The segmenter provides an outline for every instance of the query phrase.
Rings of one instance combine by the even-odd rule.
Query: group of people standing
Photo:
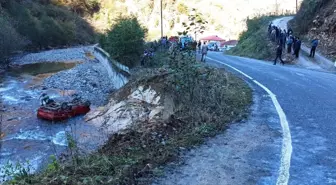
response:
[[[283,48],[284,49],[286,49],[287,46],[287,53],[292,53],[297,58],[299,57],[299,53],[301,49],[301,40],[297,37],[293,36],[293,31],[290,27],[287,31],[285,29],[283,30],[280,28],[276,26],[271,23],[268,28],[268,32],[270,37],[272,41],[277,43],[277,48],[276,57],[274,61],[274,65],[276,65],[277,60],[280,59],[281,63],[284,64],[284,62],[282,59]]]
[[[289,53],[293,54],[298,59],[301,48],[302,43],[299,37],[293,36],[293,31],[290,27],[286,32],[285,28],[283,31],[282,29],[276,26],[271,23],[268,27],[268,34],[272,41],[277,43],[277,46],[276,57],[274,61],[274,65],[276,65],[277,60],[280,59],[281,63],[284,64],[284,60],[283,62],[282,58],[283,48],[284,50],[287,46],[287,53]],[[315,52],[318,45],[318,39],[314,39],[312,42],[312,46],[310,54],[310,58],[315,56]]]

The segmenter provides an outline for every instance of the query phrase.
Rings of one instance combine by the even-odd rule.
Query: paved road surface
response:
[[[226,184],[230,185],[267,184],[276,184],[279,177],[278,171],[281,167],[280,161],[283,156],[281,152],[283,134],[275,108],[266,92],[249,79],[226,66],[208,58],[211,58],[229,65],[245,73],[262,84],[275,94],[287,118],[291,134],[291,142],[293,149],[290,166],[288,185],[321,185],[336,184],[336,75],[329,73],[315,71],[287,66],[274,65],[265,62],[252,59],[230,56],[209,52],[207,63],[217,67],[224,67],[246,80],[254,90],[255,96],[252,114],[249,120],[241,124],[235,124],[225,133],[211,140],[202,147],[187,152],[184,156],[184,164],[177,167],[173,165],[166,169],[165,177],[157,180],[154,184],[176,185],[183,184],[203,185]]]

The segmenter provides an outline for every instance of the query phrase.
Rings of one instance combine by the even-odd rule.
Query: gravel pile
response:
[[[104,60],[104,56],[96,59],[86,56],[86,52],[94,53],[94,46],[85,46],[81,47],[77,47],[64,49],[58,49],[46,51],[15,56],[11,60],[11,66],[31,64],[53,62],[79,62],[74,68],[59,72],[43,80],[42,90],[54,89],[65,90],[73,90],[83,98],[89,100],[93,105],[98,106],[104,105],[108,102],[110,93],[115,90],[120,79],[116,78],[110,77],[107,69],[105,68],[110,66],[103,65],[105,61],[98,61],[100,60]]]
[[[78,47],[74,48],[60,49],[45,51],[37,53],[33,53],[21,55],[19,56],[14,56],[11,60],[11,64],[14,65],[21,65],[38,63],[45,62],[52,62],[71,61],[75,61],[73,60],[80,61],[85,61],[86,59],[85,55],[85,51],[93,51],[93,47],[89,46],[84,46],[86,47]]]
[[[73,68],[65,71],[62,71],[54,75],[49,77],[44,80],[43,86],[47,88],[52,88],[64,90],[75,90],[77,94],[79,94],[83,98],[89,100],[93,105],[100,106],[104,105],[108,102],[109,94],[115,89],[112,80],[108,80],[108,75],[107,71],[104,66],[97,62],[90,61],[80,64]]]

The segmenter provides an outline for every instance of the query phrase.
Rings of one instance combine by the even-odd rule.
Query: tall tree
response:
[[[110,53],[113,58],[126,65],[130,67],[134,67],[139,61],[141,55],[143,51],[144,43],[144,39],[148,30],[142,26],[139,22],[137,18],[133,16],[130,17],[119,17],[113,22],[115,22],[110,31],[106,35],[101,38],[101,44],[106,51]]]
[[[206,21],[204,17],[201,13],[196,11],[196,9],[192,9],[191,14],[189,14],[188,18],[188,22],[184,22],[182,23],[185,28],[185,29],[183,32],[179,32],[179,35],[186,35],[190,33],[194,34],[195,36],[195,40],[197,40],[197,34],[202,34],[205,30],[208,23],[208,21]]]

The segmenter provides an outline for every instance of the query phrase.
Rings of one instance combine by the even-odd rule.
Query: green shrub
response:
[[[136,17],[120,17],[115,20],[115,23],[107,34],[102,37],[100,42],[102,46],[105,50],[111,54],[111,56],[120,62],[130,67],[135,66],[139,61],[144,48],[144,39],[147,31],[138,21]]]
[[[268,38],[267,31],[267,27],[270,22],[277,18],[274,16],[263,16],[258,18],[248,19],[247,22],[247,30],[242,33],[239,38],[239,42],[237,46],[231,50],[226,53],[231,54],[259,59],[269,59],[273,58],[274,54],[272,47],[269,47],[270,42]]]

